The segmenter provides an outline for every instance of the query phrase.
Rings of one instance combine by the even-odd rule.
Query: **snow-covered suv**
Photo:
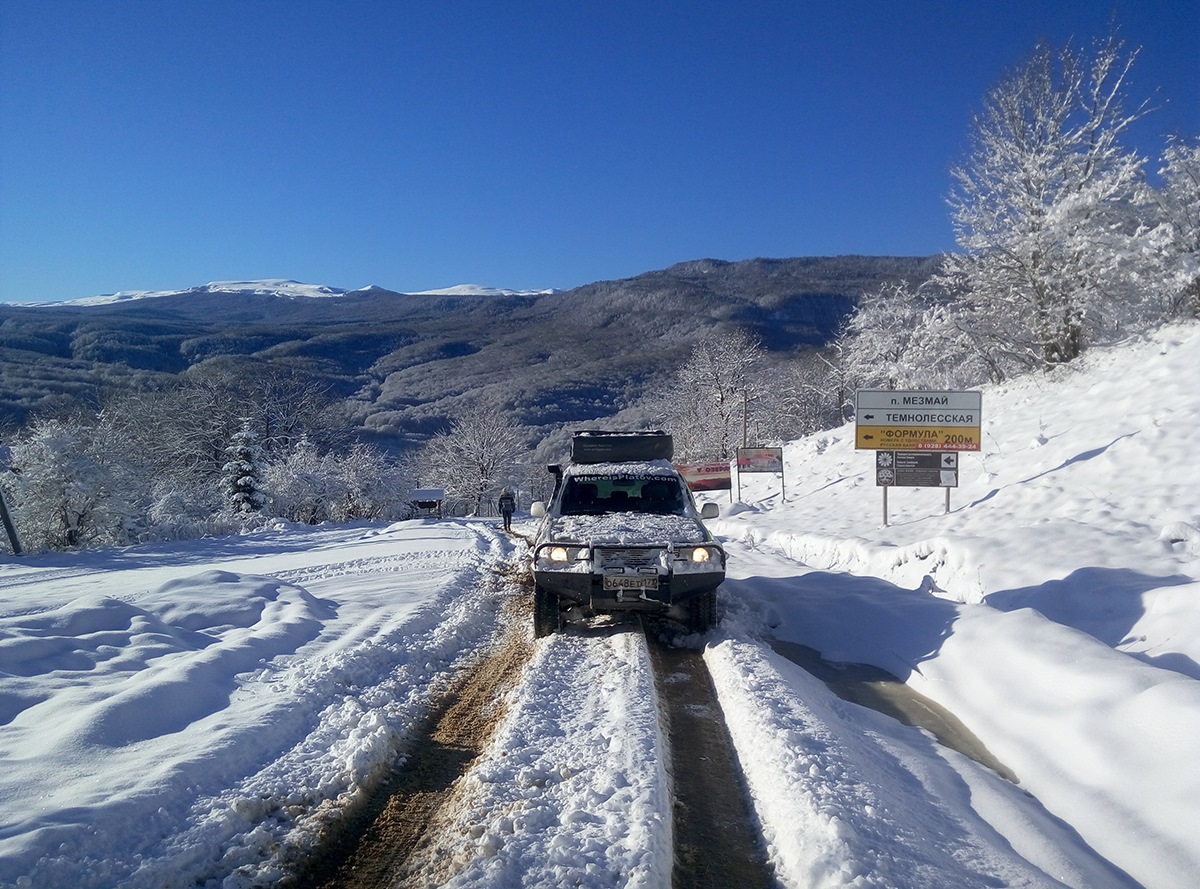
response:
[[[560,628],[562,622],[610,612],[637,611],[668,617],[700,633],[715,623],[717,587],[725,577],[726,554],[701,521],[718,516],[717,504],[708,503],[698,512],[686,483],[670,461],[673,449],[671,437],[663,432],[641,433],[581,432],[573,436],[571,462],[564,467],[549,467],[558,480],[550,504],[534,503],[533,514],[542,518],[532,546],[532,570],[535,582],[534,620],[535,636],[545,636]]]

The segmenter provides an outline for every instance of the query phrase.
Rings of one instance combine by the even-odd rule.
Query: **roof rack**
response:
[[[571,461],[577,463],[592,463],[642,461],[661,459],[670,460],[673,456],[673,440],[671,435],[661,430],[637,431],[581,430],[573,434],[571,444]]]

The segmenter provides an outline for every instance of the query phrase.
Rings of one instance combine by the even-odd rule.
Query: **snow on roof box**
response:
[[[587,430],[574,433],[571,444],[571,461],[577,463],[594,463],[644,461],[663,459],[670,460],[673,455],[673,440],[671,435],[660,430],[632,432],[618,432],[598,430]]]

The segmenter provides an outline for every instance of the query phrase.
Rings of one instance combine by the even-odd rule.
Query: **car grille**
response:
[[[600,569],[617,568],[635,569],[640,568],[657,568],[660,563],[662,548],[636,547],[596,547],[596,560]]]

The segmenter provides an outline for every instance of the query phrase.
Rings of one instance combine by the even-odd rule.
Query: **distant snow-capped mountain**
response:
[[[307,284],[289,279],[263,279],[250,281],[218,281],[182,290],[170,290],[152,291],[130,290],[67,301],[66,305],[99,305],[186,294],[274,295],[291,298],[325,298],[342,295],[347,291],[322,285]]]
[[[531,296],[546,295],[556,293],[556,289],[534,290],[514,290],[474,284],[461,284],[446,288],[430,290],[409,293],[409,295],[426,296]]]
[[[261,279],[248,281],[220,281],[182,290],[147,291],[131,290],[71,300],[59,305],[101,305],[152,298],[194,294],[268,295],[292,299],[303,298],[325,298],[374,292],[395,292],[418,296],[511,296],[554,294],[554,289],[542,290],[513,290],[474,284],[462,284],[447,288],[423,291],[391,291],[375,284],[349,291],[325,285],[303,283],[290,279]]]

